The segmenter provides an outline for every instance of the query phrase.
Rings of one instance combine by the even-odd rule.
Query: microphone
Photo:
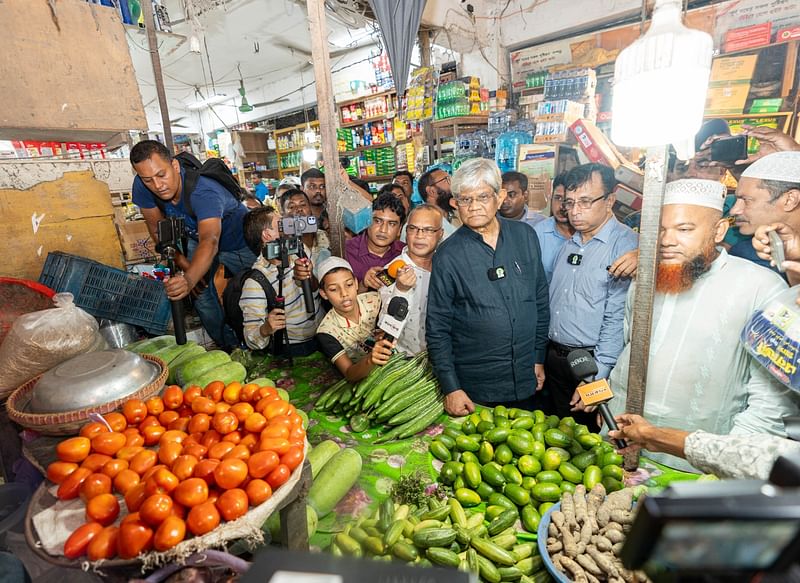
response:
[[[405,326],[409,307],[407,299],[400,296],[392,297],[389,302],[386,313],[381,316],[378,325],[379,329],[383,330],[386,338],[390,341],[395,340],[402,332]]]
[[[585,406],[592,406],[597,405],[602,418],[609,429],[618,431],[618,427],[608,407],[607,403],[613,396],[610,386],[606,379],[591,382],[598,372],[597,364],[592,356],[588,351],[581,349],[572,351],[566,356],[573,376],[579,381],[584,381],[588,383],[577,388],[582,401]],[[627,446],[626,440],[616,439],[615,442],[618,448],[623,448]]]

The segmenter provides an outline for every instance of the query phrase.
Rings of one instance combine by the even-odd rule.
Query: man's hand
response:
[[[387,339],[382,339],[375,344],[371,353],[371,362],[378,367],[387,364],[392,355],[393,348],[396,346],[396,341],[390,341]]]
[[[638,264],[638,248],[621,255],[610,267],[608,271],[611,276],[617,278],[630,278],[635,276]]]
[[[194,283],[190,281],[184,273],[179,273],[164,280],[165,291],[168,297],[171,301],[178,301],[188,296],[194,286]]]
[[[275,308],[268,313],[266,321],[262,325],[261,330],[262,337],[266,337],[271,335],[278,331],[286,328],[286,323],[285,310],[281,308]]]
[[[543,389],[545,380],[545,373],[544,364],[534,364],[534,370],[535,376],[537,380],[537,386],[536,390],[537,392]]]
[[[618,427],[618,431],[610,430],[608,434],[610,438],[615,439],[626,440],[628,446],[618,450],[620,454],[625,454],[639,451],[641,449],[649,449],[649,444],[645,434],[653,426],[641,416],[632,414],[623,414],[615,417]]]
[[[773,153],[785,151],[800,151],[800,145],[788,135],[776,129],[760,126],[762,127],[743,126],[745,135],[756,138],[759,143],[759,148],[757,152],[749,156],[744,160],[737,161],[736,165],[750,164],[763,157]]]
[[[757,228],[752,240],[752,244],[759,257],[765,260],[771,261],[771,247],[768,233],[774,231],[778,234],[784,245],[784,254],[786,259],[792,261],[796,261],[800,260],[800,235],[791,227],[783,223],[774,223],[769,225],[763,225]]]
[[[571,411],[580,411],[588,413],[592,412],[596,410],[597,406],[586,406],[581,399],[579,391],[576,388],[570,401]],[[578,384],[578,387],[587,384],[583,381]]]
[[[310,280],[313,275],[313,266],[311,260],[308,258],[297,258],[294,263],[293,277],[295,281],[299,283],[305,280]]]
[[[377,266],[369,269],[366,273],[363,280],[364,285],[369,289],[375,290],[379,290],[380,288],[384,287],[384,283],[377,277],[377,273],[382,272],[382,267]]]
[[[449,415],[456,416],[465,416],[475,411],[475,406],[474,404],[464,390],[457,390],[446,395],[444,402],[444,408]]]
[[[396,286],[399,291],[407,292],[415,287],[417,279],[416,273],[413,267],[408,265],[398,270],[398,275],[396,281]]]

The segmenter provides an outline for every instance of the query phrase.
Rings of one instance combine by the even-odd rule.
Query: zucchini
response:
[[[173,345],[162,348],[151,354],[163,360],[168,366],[185,351],[190,348],[198,344],[194,341],[188,341],[182,345]]]
[[[167,381],[167,385],[175,384],[177,375],[177,372],[181,366],[207,352],[204,347],[195,344],[188,347],[169,363],[169,371]]]
[[[176,374],[176,383],[183,386],[194,384],[194,379],[219,366],[231,361],[230,356],[222,350],[212,350],[185,363],[179,368]]]
[[[308,503],[317,513],[318,517],[322,518],[331,512],[357,481],[360,474],[363,462],[359,453],[353,449],[344,448],[333,456],[322,468],[310,489],[308,495]]]
[[[221,381],[226,385],[234,382],[238,382],[242,383],[246,378],[247,372],[245,368],[240,362],[230,361],[210,370],[203,374],[190,380],[189,384],[204,387],[215,381]]]
[[[312,474],[314,480],[321,470],[340,450],[340,446],[332,440],[325,440],[313,448],[307,455],[307,460],[311,466]]]

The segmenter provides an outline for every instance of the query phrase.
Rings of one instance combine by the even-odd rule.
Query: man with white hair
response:
[[[726,188],[719,182],[687,178],[667,184],[662,213],[656,289],[644,412],[644,417],[653,424],[690,431],[701,430],[716,434],[743,434],[762,433],[785,435],[783,417],[798,414],[798,402],[791,390],[779,384],[749,355],[739,341],[739,335],[752,313],[774,294],[786,288],[786,284],[778,275],[740,258],[730,257],[720,245],[729,225],[721,216]],[[631,349],[630,329],[634,283],[629,291],[625,319],[625,346],[609,379],[616,395],[609,405],[614,416],[624,412]],[[650,453],[649,457],[678,468],[692,469],[685,461],[673,456]]]
[[[475,403],[491,406],[501,404],[533,410],[539,406],[534,396],[544,383],[544,361],[549,320],[548,286],[541,260],[539,241],[533,229],[520,222],[497,217],[497,211],[505,198],[499,169],[493,161],[479,158],[464,163],[453,176],[451,187],[463,225],[444,242],[433,256],[427,308],[426,335],[428,351],[445,398],[445,408],[450,415],[462,416],[473,412]]]
[[[730,212],[735,219],[741,235],[754,235],[758,228],[770,224],[780,223],[797,232],[800,231],[800,151],[785,151],[771,154],[757,160],[743,172],[737,186],[736,201]],[[730,249],[730,254],[741,257],[765,266],[769,264],[757,256],[750,239],[739,243]]]

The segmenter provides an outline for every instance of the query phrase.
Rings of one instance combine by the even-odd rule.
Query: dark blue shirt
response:
[[[447,394],[462,389],[477,402],[502,402],[522,400],[534,394],[537,383],[533,368],[535,364],[544,362],[549,320],[548,286],[542,264],[538,239],[533,229],[521,222],[499,218],[500,230],[495,250],[486,244],[480,234],[463,225],[442,244],[433,257],[426,323],[426,337],[429,353],[443,393]]]
[[[215,180],[204,176],[200,176],[191,195],[191,204],[195,217],[188,214],[184,205],[185,197],[182,195],[177,205],[165,201],[164,205],[167,216],[184,217],[187,236],[193,239],[198,240],[198,222],[210,218],[218,218],[222,220],[221,234],[219,244],[219,251],[232,251],[245,248],[246,244],[243,234],[243,220],[249,210],[233,197],[230,192]],[[133,181],[132,196],[134,204],[145,209],[158,208],[154,200],[155,195],[147,188],[137,175]],[[182,168],[181,173],[183,179],[185,172]]]

